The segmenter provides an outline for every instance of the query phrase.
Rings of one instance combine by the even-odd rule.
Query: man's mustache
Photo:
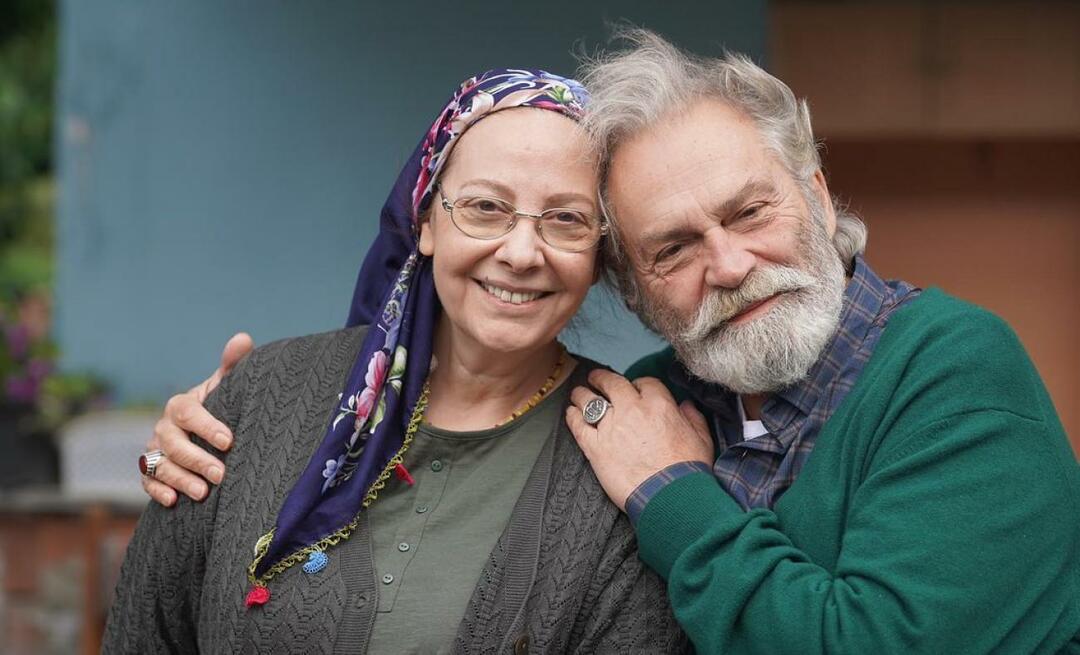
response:
[[[696,318],[683,334],[685,338],[692,341],[706,338],[721,328],[729,321],[754,305],[780,293],[795,292],[814,285],[817,281],[809,274],[793,267],[781,266],[772,266],[752,270],[740,286],[734,289],[713,289],[704,297]]]

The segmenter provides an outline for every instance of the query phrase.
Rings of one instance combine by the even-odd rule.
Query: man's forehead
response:
[[[670,114],[653,125],[617,144],[612,152],[607,172],[607,184],[615,191],[645,191],[650,185],[667,185],[675,183],[684,188],[690,187],[704,174],[726,173],[732,177],[731,186],[735,189],[746,180],[739,173],[754,175],[754,169],[769,168],[772,157],[766,148],[756,127],[748,118],[717,101],[700,101],[698,105],[684,112]]]

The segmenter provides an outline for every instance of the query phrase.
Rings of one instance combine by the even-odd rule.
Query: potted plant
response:
[[[5,490],[28,486],[55,485],[58,480],[58,458],[53,435],[61,425],[75,415],[106,401],[106,385],[93,375],[82,373],[62,373],[56,369],[57,348],[49,337],[50,314],[48,296],[44,291],[18,294],[14,303],[0,301],[0,449],[0,489]]]

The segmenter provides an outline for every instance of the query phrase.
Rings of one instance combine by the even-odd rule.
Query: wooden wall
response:
[[[935,285],[1002,315],[1016,330],[1044,379],[1077,454],[1080,450],[1080,197],[1080,3],[833,3],[775,2],[771,5],[770,68],[809,101],[817,134],[825,143],[824,155],[831,188],[865,219],[870,229],[868,260],[880,273],[925,286]]]

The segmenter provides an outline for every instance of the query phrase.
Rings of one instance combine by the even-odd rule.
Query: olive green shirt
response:
[[[380,494],[379,501],[368,508],[378,601],[368,653],[449,653],[476,583],[497,540],[504,531],[514,507],[545,442],[552,433],[552,425],[559,422],[569,386],[564,382],[526,414],[503,426],[479,431],[453,432],[423,424],[405,456],[405,465],[416,483],[411,486],[396,477]]]

